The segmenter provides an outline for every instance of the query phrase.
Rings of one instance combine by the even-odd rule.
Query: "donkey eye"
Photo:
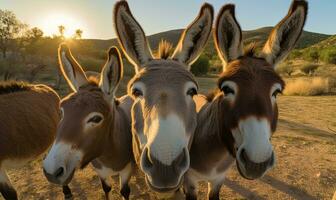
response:
[[[101,122],[103,118],[101,116],[95,115],[97,116],[94,116],[87,121],[87,123],[93,122],[91,123],[97,123]]]
[[[228,86],[223,86],[221,89],[221,90],[225,95],[234,94],[235,93],[233,89]]]
[[[136,97],[143,96],[143,95],[142,91],[136,88],[133,88],[132,91],[132,95]]]
[[[187,91],[187,95],[192,96],[197,95],[197,89],[196,88],[192,88]]]
[[[279,89],[278,89],[274,91],[272,95],[275,99],[279,93],[280,94],[283,92]]]

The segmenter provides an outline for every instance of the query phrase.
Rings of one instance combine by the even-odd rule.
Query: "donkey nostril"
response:
[[[241,155],[240,157],[242,161],[246,163],[248,160],[249,162],[249,159],[246,153],[245,149],[242,149],[240,156]]]
[[[189,167],[189,162],[188,155],[189,157],[187,149],[185,148],[181,154],[175,159],[174,164],[176,170],[182,170]]]
[[[58,168],[54,174],[55,178],[57,178],[61,177],[64,173],[64,169],[65,168],[61,167],[59,168]]]

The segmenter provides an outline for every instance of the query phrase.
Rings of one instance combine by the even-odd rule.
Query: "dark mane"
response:
[[[27,84],[29,83],[22,82],[11,81],[7,82],[0,82],[0,95],[2,95],[12,93],[18,92],[27,91],[31,90],[31,85]]]
[[[220,91],[217,87],[216,89],[212,89],[207,95],[206,93],[206,100],[209,102],[213,101],[213,100],[215,97]]]
[[[244,48],[244,54],[242,55],[249,57],[254,57],[256,55],[257,45],[255,42],[253,42],[251,43]]]
[[[165,40],[161,40],[161,43],[160,41],[159,45],[156,58],[159,59],[167,59],[172,55],[173,51],[173,49],[172,44]]]

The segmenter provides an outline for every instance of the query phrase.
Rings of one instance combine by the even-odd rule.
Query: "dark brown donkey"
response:
[[[199,14],[195,21],[185,30],[177,47],[172,57],[167,54],[167,48],[160,48],[159,58],[153,57],[145,35],[140,25],[133,17],[126,1],[120,1],[115,5],[114,14],[114,19],[115,27],[119,42],[129,61],[135,66],[136,74],[128,85],[128,93],[134,98],[135,102],[132,108],[132,127],[134,146],[134,153],[137,161],[145,175],[147,183],[153,190],[160,192],[160,194],[173,192],[178,189],[189,166],[189,149],[194,131],[196,127],[196,108],[192,96],[197,93],[197,85],[193,76],[189,70],[191,65],[199,56],[210,35],[213,21],[213,9],[211,5],[207,4],[203,5]]]
[[[15,190],[11,184],[6,172],[9,169],[19,167],[25,164],[29,161],[34,160],[48,149],[54,140],[57,126],[60,117],[59,110],[59,97],[55,91],[44,85],[33,85],[15,82],[10,83],[0,83],[0,191],[5,199],[17,199],[17,195]]]
[[[277,95],[284,89],[284,82],[274,70],[275,66],[287,55],[294,46],[301,35],[306,18],[308,5],[306,1],[295,0],[292,5],[287,15],[273,30],[259,56],[257,56],[251,49],[243,54],[242,33],[240,27],[236,20],[234,12],[234,5],[226,5],[220,10],[215,24],[214,39],[217,50],[224,64],[223,72],[218,81],[218,90],[206,100],[200,96],[195,97],[199,111],[198,116],[198,123],[190,152],[191,158],[191,166],[186,176],[185,187],[187,199],[196,199],[196,185],[202,179],[209,183],[208,199],[219,199],[219,192],[224,180],[226,172],[235,159],[240,175],[247,179],[255,179],[264,175],[275,164],[275,155],[270,141],[272,134],[276,129],[278,117],[278,110],[276,100]]]
[[[87,78],[81,66],[79,65],[71,54],[70,50],[65,44],[61,44],[58,55],[62,72],[73,92],[66,97],[62,99],[60,106],[62,111],[62,117],[58,127],[55,143],[53,145],[43,164],[44,173],[49,181],[58,184],[64,185],[63,190],[66,197],[72,197],[71,192],[67,185],[71,180],[76,169],[83,168],[90,162],[92,162],[94,169],[99,175],[107,200],[111,189],[111,184],[110,179],[112,175],[120,175],[121,193],[124,198],[128,199],[130,191],[128,183],[132,171],[133,165],[131,125],[131,118],[130,111],[133,100],[126,96],[116,100],[115,94],[122,76],[122,69],[123,70],[121,57],[117,48],[113,47],[108,51],[108,59],[101,73],[100,83],[94,78]]]

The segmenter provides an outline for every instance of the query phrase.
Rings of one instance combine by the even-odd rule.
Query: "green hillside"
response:
[[[150,45],[153,49],[156,49],[159,43],[163,39],[167,40],[175,46],[177,43],[183,30],[184,29],[178,29],[176,30],[172,30],[159,33],[148,36],[148,38]],[[263,28],[252,30],[247,31],[243,31],[243,35],[244,41],[247,44],[254,42],[258,44],[263,44],[268,37],[273,27],[263,27]],[[297,48],[300,49],[313,45],[330,37],[330,35],[323,34],[304,31],[299,41],[298,40]],[[97,49],[106,49],[112,45],[116,45],[117,43],[116,39],[111,39],[109,40],[85,40],[94,44]],[[213,48],[213,42],[211,38],[207,49]]]

